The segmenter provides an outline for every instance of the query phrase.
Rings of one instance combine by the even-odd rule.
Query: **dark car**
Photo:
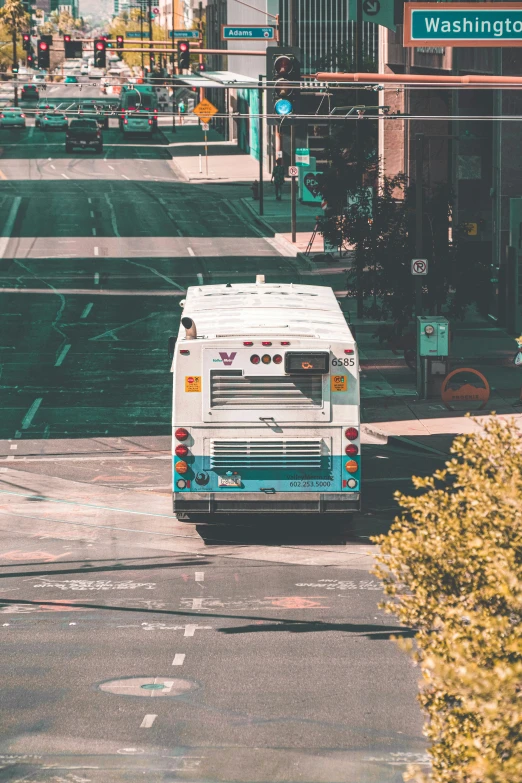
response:
[[[21,100],[39,100],[39,91],[36,85],[32,84],[23,85],[21,92]]]
[[[79,118],[71,121],[66,131],[65,146],[66,152],[72,152],[74,148],[90,149],[94,149],[98,152],[103,152],[103,142],[102,133],[95,119]]]
[[[108,128],[108,118],[106,118],[101,106],[95,103],[90,103],[84,102],[79,107],[78,115],[85,118],[94,119],[101,126]]]

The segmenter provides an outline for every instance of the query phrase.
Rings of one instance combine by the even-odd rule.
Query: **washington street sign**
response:
[[[507,47],[522,46],[522,3],[518,2],[494,3],[490,2],[478,3],[474,2],[460,3],[408,3],[404,7],[404,46],[415,47],[432,47],[447,46],[470,47]]]

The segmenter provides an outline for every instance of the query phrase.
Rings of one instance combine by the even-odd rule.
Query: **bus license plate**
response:
[[[227,487],[241,487],[241,476],[237,475],[232,476],[218,476],[218,486]]]

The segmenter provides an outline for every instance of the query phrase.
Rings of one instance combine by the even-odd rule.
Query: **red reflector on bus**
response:
[[[344,353],[348,355],[352,355],[354,354],[354,350],[352,349],[346,349],[345,348]]]
[[[265,346],[271,346],[272,344],[272,342],[268,341],[262,341],[262,345]]]
[[[184,428],[177,428],[175,432],[175,438],[179,441],[183,441],[187,439],[189,435],[189,432]]]
[[[289,346],[291,343],[287,341],[285,342],[284,342],[279,343],[283,346]]]
[[[180,352],[181,355],[189,355],[190,353],[191,352],[187,349],[181,349]]]
[[[254,343],[251,341],[245,341],[244,340],[243,345],[249,347],[253,346]]]
[[[349,440],[356,440],[359,434],[357,429],[353,427],[352,427],[345,429],[345,437]]]

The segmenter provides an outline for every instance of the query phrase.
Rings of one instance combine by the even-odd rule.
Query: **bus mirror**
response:
[[[168,355],[170,360],[172,361],[174,356],[175,340],[176,339],[172,336],[168,338]]]

